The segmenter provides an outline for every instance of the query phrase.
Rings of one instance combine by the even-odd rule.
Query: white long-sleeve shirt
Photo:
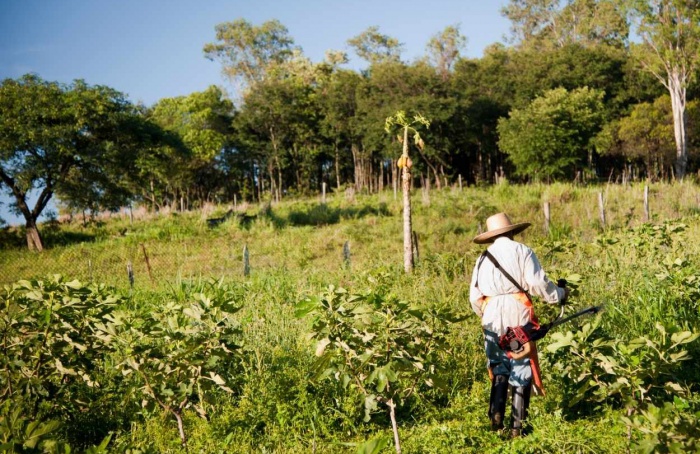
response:
[[[478,260],[473,272],[470,290],[470,302],[473,309],[482,319],[482,327],[500,336],[511,326],[523,326],[531,319],[532,309],[521,303],[516,294],[521,291],[486,257]],[[564,297],[566,291],[548,279],[535,254],[530,248],[506,237],[499,237],[487,248],[500,264],[518,283],[525,290],[532,295],[536,295],[547,303],[556,304]],[[489,297],[488,302],[482,309],[483,297]]]

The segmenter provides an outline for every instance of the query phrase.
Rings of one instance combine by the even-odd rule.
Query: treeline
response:
[[[697,169],[699,113],[697,79],[700,56],[700,29],[697,3],[666,0],[630,3],[610,0],[531,1],[513,0],[502,11],[512,24],[510,45],[492,44],[477,60],[460,56],[468,41],[457,26],[447,26],[427,43],[425,57],[410,63],[401,59],[401,42],[371,27],[347,43],[368,65],[361,71],[346,69],[348,54],[330,50],[320,64],[310,61],[278,20],[255,25],[241,19],[216,25],[216,42],[204,45],[204,57],[218,61],[237,90],[230,98],[218,86],[182,97],[162,99],[152,106],[134,106],[118,92],[107,87],[92,87],[81,81],[65,86],[31,75],[3,82],[0,90],[0,180],[27,221],[28,245],[42,249],[35,221],[54,193],[67,209],[98,211],[141,202],[156,210],[165,206],[196,207],[207,201],[264,200],[319,192],[323,183],[329,188],[374,192],[396,184],[396,161],[402,148],[395,133],[385,127],[385,120],[399,110],[430,119],[430,128],[420,132],[425,146],[412,148],[415,185],[482,184],[504,177],[525,181],[681,178]],[[34,187],[43,188],[35,208],[26,205],[26,192]],[[640,43],[629,42],[632,30],[640,39]]]

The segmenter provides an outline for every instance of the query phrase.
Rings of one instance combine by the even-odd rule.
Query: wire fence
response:
[[[244,253],[245,245],[226,244],[224,239],[211,239],[206,243],[187,240],[130,244],[112,242],[98,248],[78,245],[46,250],[41,253],[32,253],[25,251],[5,251],[0,260],[0,284],[8,284],[23,279],[29,279],[54,274],[61,274],[83,281],[97,281],[120,288],[129,286],[150,287],[158,287],[168,282],[202,276],[229,277],[242,276],[250,271],[250,265],[245,264],[244,259],[250,255]],[[256,267],[271,267],[271,257],[263,252],[255,255]]]

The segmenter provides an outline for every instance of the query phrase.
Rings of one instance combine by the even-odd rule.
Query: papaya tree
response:
[[[409,119],[404,111],[397,111],[394,115],[386,118],[385,125],[386,132],[389,133],[398,126],[401,132],[397,137],[399,141],[403,144],[402,155],[398,160],[397,164],[401,171],[403,206],[404,250],[404,269],[406,273],[411,273],[414,266],[411,210],[410,191],[411,173],[412,161],[409,156],[409,134],[412,134],[414,142],[419,148],[423,149],[424,143],[416,127],[422,125],[427,128],[430,126],[430,121],[420,114],[416,114],[412,119]]]

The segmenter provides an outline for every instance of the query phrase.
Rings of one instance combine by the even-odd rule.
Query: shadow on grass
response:
[[[44,247],[48,248],[95,241],[95,235],[90,233],[61,230],[60,226],[47,223],[40,226],[39,229]],[[0,230],[0,250],[8,250],[27,249],[26,230],[24,227],[7,227]]]
[[[286,225],[295,226],[318,226],[336,224],[345,219],[357,219],[369,216],[390,216],[391,214],[385,203],[381,203],[378,207],[367,205],[356,207],[338,208],[322,204],[306,207],[306,209],[297,209],[290,212],[286,217],[286,219],[277,217],[271,210],[266,214],[270,216],[277,226],[282,227]]]

